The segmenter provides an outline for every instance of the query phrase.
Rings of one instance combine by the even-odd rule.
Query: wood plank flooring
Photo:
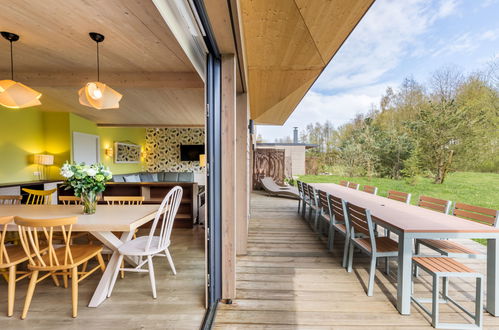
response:
[[[359,253],[354,256],[354,271],[348,274],[341,266],[343,240],[337,239],[333,253],[327,251],[325,245],[296,212],[297,202],[293,200],[269,197],[259,194],[253,194],[249,231],[248,254],[237,259],[237,296],[232,305],[220,304],[215,321],[215,329],[405,329],[431,329],[428,316],[414,305],[410,316],[401,316],[394,306],[396,298],[396,260],[391,261],[391,273],[387,276],[383,271],[385,266],[381,261],[376,276],[374,296],[369,298],[365,293],[368,274],[368,259]],[[473,311],[474,283],[464,279],[455,279],[450,286],[450,295]],[[415,285],[415,292],[418,297],[430,297],[431,278],[422,272]],[[451,306],[441,305],[442,321],[464,322],[463,313]],[[484,329],[499,329],[499,319],[484,313]],[[485,260],[461,260],[470,267],[485,273]],[[470,240],[460,241],[473,249],[485,251],[484,247]]]
[[[148,274],[126,272],[124,279],[118,278],[112,297],[108,299],[98,308],[90,308],[86,307],[101,275],[96,273],[80,283],[78,316],[75,320],[71,316],[71,289],[56,288],[51,281],[46,280],[37,285],[28,315],[26,320],[20,320],[28,280],[19,281],[17,285],[14,317],[6,317],[7,301],[7,283],[0,277],[0,329],[138,329],[199,329],[205,312],[204,305],[204,288],[205,270],[204,247],[204,232],[201,228],[187,229],[173,229],[171,252],[177,271],[176,277],[171,273],[166,258],[158,257],[154,259],[158,299],[152,298]]]

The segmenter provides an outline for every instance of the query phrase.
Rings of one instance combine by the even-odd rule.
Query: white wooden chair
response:
[[[149,272],[153,298],[157,297],[154,271],[152,258],[155,256],[166,256],[173,273],[176,274],[176,272],[172,258],[168,249],[170,245],[170,238],[175,217],[181,201],[183,190],[179,185],[170,190],[163,200],[157,212],[148,236],[142,236],[126,242],[118,248],[119,255],[118,266],[122,263],[124,256],[140,257],[140,261],[137,267],[133,268],[124,268],[116,267],[108,292],[108,297],[110,297],[120,270],[136,272]],[[147,263],[148,269],[141,268]],[[155,235],[157,229],[159,229],[159,236]],[[142,260],[143,256],[147,259]]]
[[[398,257],[398,243],[388,237],[376,237],[374,226],[371,216],[370,211],[350,203],[347,203],[347,210],[348,220],[350,227],[350,235],[348,268],[348,272],[352,272],[353,255],[354,247],[358,247],[363,252],[367,254],[371,257],[371,262],[369,274],[369,281],[367,293],[368,296],[373,296],[375,274],[376,270],[377,258],[385,258],[386,273],[389,273],[389,257]],[[360,233],[366,236],[359,237]]]

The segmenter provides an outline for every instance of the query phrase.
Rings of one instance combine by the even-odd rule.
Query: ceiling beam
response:
[[[204,83],[196,72],[163,72],[141,73],[113,73],[101,72],[101,81],[113,87],[148,88],[177,88],[181,89],[204,88]],[[82,87],[85,83],[96,80],[96,72],[86,73],[62,73],[48,72],[28,73],[16,72],[15,76],[15,80],[32,87]],[[0,77],[10,77],[10,73],[6,72],[0,72]]]

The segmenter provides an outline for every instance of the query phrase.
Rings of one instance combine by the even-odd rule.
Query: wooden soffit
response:
[[[251,116],[257,123],[282,125],[294,110],[303,97],[375,0],[240,0],[241,6],[248,76]]]

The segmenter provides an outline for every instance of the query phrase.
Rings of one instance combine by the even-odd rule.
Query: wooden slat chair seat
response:
[[[352,182],[348,182],[347,187],[352,189],[359,190],[360,184]]]
[[[346,202],[342,199],[333,195],[329,194],[328,197],[328,201],[331,221],[329,223],[328,244],[328,248],[331,252],[334,248],[334,242],[336,231],[345,238],[343,249],[343,256],[342,265],[345,269],[347,267],[348,249],[350,237],[349,236],[350,230],[349,232],[348,218],[346,208]]]
[[[423,245],[434,250],[442,255],[450,257],[459,258],[486,259],[486,255],[468,248],[458,243],[448,240],[418,239],[416,242],[416,255],[420,254],[420,246]],[[456,203],[452,214],[470,221],[474,221],[495,227],[497,227],[499,215],[499,211],[493,209],[475,206],[462,203]]]
[[[394,200],[396,200],[410,205],[411,195],[412,194],[403,192],[393,190],[389,190],[388,193],[387,198]]]
[[[346,187],[348,187],[349,182],[344,180],[341,180],[339,183],[339,185]]]
[[[461,263],[451,258],[443,257],[413,257],[413,263],[416,268],[421,268],[432,276],[432,298],[428,299],[412,297],[411,298],[417,305],[431,317],[433,327],[437,328],[454,329],[482,329],[483,315],[483,294],[482,289],[483,275]],[[467,310],[448,295],[449,277],[464,277],[476,279],[475,308],[474,313]],[[455,305],[473,319],[473,324],[452,324],[439,322],[439,305],[443,299],[444,304],[449,302]],[[422,304],[432,302],[432,311],[428,309]],[[440,290],[440,279],[443,279],[442,290]]]
[[[26,203],[26,204],[33,205],[48,205],[52,203],[52,194],[56,192],[56,188],[49,190],[37,190],[25,188],[21,188],[24,192],[28,193],[28,197]]]
[[[22,319],[26,318],[31,302],[36,285],[48,277],[52,277],[58,286],[57,276],[62,276],[64,281],[64,286],[67,287],[68,277],[71,276],[72,296],[72,316],[77,317],[78,295],[78,283],[99,269],[105,271],[105,265],[101,253],[102,247],[95,245],[83,245],[79,246],[70,244],[71,239],[72,227],[77,221],[77,217],[73,217],[49,219],[31,219],[19,217],[15,217],[14,221],[18,225],[22,246],[29,260],[28,268],[31,272],[31,277],[26,296],[25,303],[21,317]],[[86,263],[93,258],[97,259],[98,265],[88,271],[78,271],[78,267]],[[53,243],[53,233],[60,230],[65,238],[63,247]],[[47,246],[42,249],[43,242],[47,242]],[[43,276],[39,276],[40,272],[47,272]],[[39,239],[39,236],[44,236],[44,240]]]
[[[350,238],[348,262],[348,272],[352,272],[353,257],[354,247],[358,247],[363,252],[367,254],[371,257],[371,262],[369,274],[369,282],[367,292],[368,297],[373,295],[377,258],[385,258],[386,273],[389,274],[389,257],[398,257],[398,243],[388,237],[376,237],[375,230],[370,211],[356,205],[350,203],[346,203],[348,222],[350,229]],[[365,237],[359,237],[359,233],[365,235]]]
[[[21,245],[9,245],[6,243],[7,225],[13,221],[13,217],[0,217],[0,225],[4,226],[0,234],[0,271],[8,283],[8,290],[7,316],[12,316],[14,307],[16,283],[30,275],[30,272],[17,270],[17,266],[27,261],[29,258]],[[46,249],[42,247],[41,252],[44,253]],[[34,257],[33,253],[30,257]]]
[[[377,195],[378,189],[377,187],[368,185],[364,185],[362,189],[362,191],[372,194]]]

